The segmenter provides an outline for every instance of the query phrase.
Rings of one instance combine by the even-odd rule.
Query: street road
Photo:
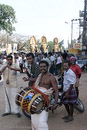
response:
[[[79,96],[82,101],[83,101],[85,108],[85,112],[83,113],[79,113],[79,112],[75,110],[74,113],[74,121],[73,121],[69,123],[65,123],[63,119],[62,118],[66,113],[65,109],[63,105],[62,106],[57,108],[54,113],[54,115],[50,110],[49,114],[49,118],[48,122],[50,130],[87,130],[87,73],[83,73],[80,81],[80,85],[79,90],[80,88],[80,96]],[[28,118],[24,116],[21,110],[21,109],[20,107],[20,111],[22,115],[22,117],[21,118],[17,118],[15,115],[11,115],[3,117],[1,117],[1,114],[3,114],[5,109],[5,104],[3,88],[0,83],[0,130],[31,130],[31,122]],[[18,79],[20,80],[18,80],[19,82],[18,83],[19,87],[26,87],[28,83],[23,81],[22,79],[25,74],[19,74]]]

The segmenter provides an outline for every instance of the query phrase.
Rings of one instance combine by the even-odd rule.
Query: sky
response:
[[[53,41],[54,38],[57,37],[59,41],[59,42],[64,39],[64,46],[67,47],[67,41],[70,40],[71,32],[71,20],[74,19],[78,19],[79,17],[79,13],[80,9],[82,12],[84,8],[84,0],[0,0],[0,4],[4,4],[9,5],[13,7],[15,11],[17,22],[18,23],[14,24],[16,30],[14,33],[20,34],[22,35],[26,35],[30,37],[34,35],[36,38],[37,39],[42,39],[40,38],[44,35],[45,37],[46,35],[47,41]],[[75,24],[76,27],[74,27],[75,29],[74,33],[75,38],[78,32],[78,28]]]

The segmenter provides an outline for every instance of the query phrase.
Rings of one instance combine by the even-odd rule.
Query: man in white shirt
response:
[[[65,69],[64,74],[63,89],[63,91],[62,100],[67,112],[68,112],[68,115],[63,117],[64,120],[65,118],[65,122],[69,122],[73,120],[73,113],[74,109],[73,104],[75,104],[77,99],[77,96],[75,88],[76,78],[75,74],[74,73],[70,68],[70,64],[69,61],[65,61],[64,64],[64,71]]]
[[[47,53],[44,53],[43,61],[44,60],[46,60],[49,64],[50,67],[51,62],[49,58],[47,57]]]
[[[13,64],[13,57],[10,55],[8,55],[6,59],[7,59],[7,64],[3,65],[2,66],[0,69],[0,76],[3,72],[3,80],[4,78],[3,85],[4,89],[5,93],[4,92],[5,96],[5,105],[6,103],[5,109],[5,113],[1,115],[3,116],[6,116],[10,114],[14,114],[18,116],[16,117],[21,117],[21,114],[19,112],[19,107],[16,105],[15,100],[16,95],[18,90],[18,84],[17,75],[17,71],[20,71],[19,67],[15,64]]]
[[[56,65],[57,71],[58,71],[58,75],[62,74],[61,73],[61,68],[62,60],[60,56],[60,54],[58,54]]]
[[[23,60],[21,55],[19,53],[19,64],[21,71],[22,74],[23,72]]]

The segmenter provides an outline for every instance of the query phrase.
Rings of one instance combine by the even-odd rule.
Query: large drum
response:
[[[45,101],[43,96],[41,96],[43,95],[39,93],[33,89],[25,88],[26,89],[22,89],[18,94],[17,92],[16,100],[16,104],[20,106],[21,106],[22,109],[26,111],[26,112],[30,114],[34,114],[37,113],[37,114],[41,112],[41,111],[45,109],[46,101]]]

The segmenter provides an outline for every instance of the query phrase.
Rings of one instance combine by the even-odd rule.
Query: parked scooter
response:
[[[62,105],[61,97],[63,90],[63,76],[62,74],[61,78],[58,79],[58,86],[59,92],[58,105]],[[76,104],[74,104],[74,108],[80,112],[82,112],[80,113],[84,112],[85,108],[84,110],[84,106],[82,102],[78,97],[77,100]],[[53,96],[53,95],[52,94],[52,96]]]

